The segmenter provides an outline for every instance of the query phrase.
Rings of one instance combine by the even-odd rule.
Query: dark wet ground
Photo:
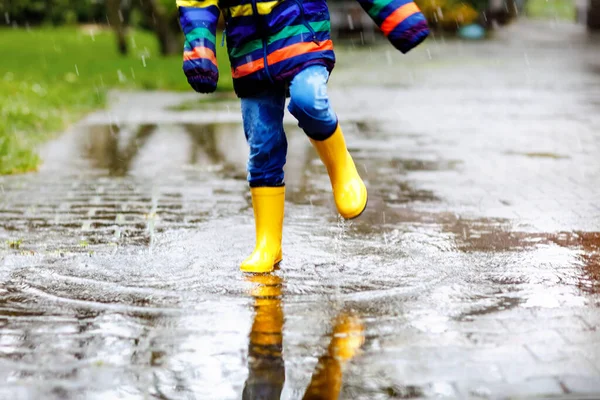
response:
[[[349,398],[372,399],[437,397],[458,398],[551,396],[599,398],[600,394],[600,95],[600,45],[572,26],[526,24],[508,29],[491,42],[469,44],[435,39],[406,59],[382,49],[355,49],[340,53],[340,67],[332,79],[331,98],[342,120],[353,153],[370,191],[369,208],[359,220],[344,223],[336,217],[324,169],[303,134],[290,121],[283,264],[275,274],[253,277],[241,275],[237,266],[253,247],[253,220],[244,174],[246,151],[236,103],[219,102],[217,109],[169,111],[171,107],[195,96],[120,94],[112,109],[92,116],[44,150],[46,163],[38,174],[0,178],[0,282],[0,398],[153,398],[170,399],[303,398]]]

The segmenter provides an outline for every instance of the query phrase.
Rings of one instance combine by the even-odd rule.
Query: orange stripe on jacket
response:
[[[317,44],[313,42],[303,42],[294,44],[277,50],[268,55],[267,58],[268,64],[273,64],[300,55],[312,52],[324,51],[329,50],[333,50],[333,43],[330,39]],[[232,72],[233,78],[240,78],[264,68],[264,57],[236,67]]]
[[[404,5],[396,10],[385,19],[381,25],[381,29],[386,36],[387,36],[401,23],[407,18],[420,11],[417,5],[413,2]]]
[[[183,55],[184,61],[188,61],[195,60],[203,58],[210,60],[213,64],[217,65],[217,60],[214,52],[210,49],[206,47],[200,46],[195,48],[191,51],[186,51]]]

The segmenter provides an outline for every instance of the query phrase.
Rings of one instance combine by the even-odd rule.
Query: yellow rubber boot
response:
[[[353,160],[347,149],[344,137],[341,129],[339,125],[333,135],[324,141],[318,141],[311,139],[311,142],[316,149],[322,161],[326,167],[329,175],[338,212],[346,219],[350,219],[358,217],[366,208],[367,200],[367,191],[364,183],[358,173]]]
[[[274,268],[282,259],[282,255],[281,246],[284,210],[285,194],[285,187],[263,187],[251,188],[252,200],[255,220],[256,236],[256,246],[254,251],[241,265],[241,270],[253,273],[264,273],[271,272]]]

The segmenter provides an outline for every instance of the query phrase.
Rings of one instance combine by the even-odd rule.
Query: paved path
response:
[[[252,398],[300,398],[305,391],[332,394],[342,381],[340,398],[376,399],[433,397],[464,398],[546,397],[599,398],[600,382],[600,43],[572,25],[525,24],[511,26],[489,42],[463,43],[435,38],[409,56],[400,56],[387,47],[349,49],[339,54],[339,66],[332,78],[331,98],[344,124],[350,146],[371,190],[369,208],[361,219],[343,224],[335,215],[327,179],[315,153],[290,119],[284,261],[275,275],[245,278],[237,266],[254,244],[251,211],[244,175],[246,151],[236,102],[181,113],[168,108],[196,96],[163,94],[117,94],[112,109],[92,115],[43,150],[45,164],[38,174],[0,178],[0,328],[0,398],[118,398],[221,399]],[[342,366],[334,355],[354,347],[363,346]]]

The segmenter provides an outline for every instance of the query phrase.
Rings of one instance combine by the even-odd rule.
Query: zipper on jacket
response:
[[[319,42],[317,38],[316,33],[310,24],[306,19],[304,7],[301,0],[294,0],[297,4],[299,7],[301,15],[302,22],[304,26],[308,29],[312,36],[312,39],[315,44],[319,44]]]
[[[263,48],[263,52],[264,66],[265,72],[270,82],[274,84],[274,82],[270,73],[268,63],[267,39],[265,34],[263,21],[261,21],[261,17],[258,12],[258,8],[255,0],[251,0],[252,7],[255,21],[259,30],[262,42]]]

